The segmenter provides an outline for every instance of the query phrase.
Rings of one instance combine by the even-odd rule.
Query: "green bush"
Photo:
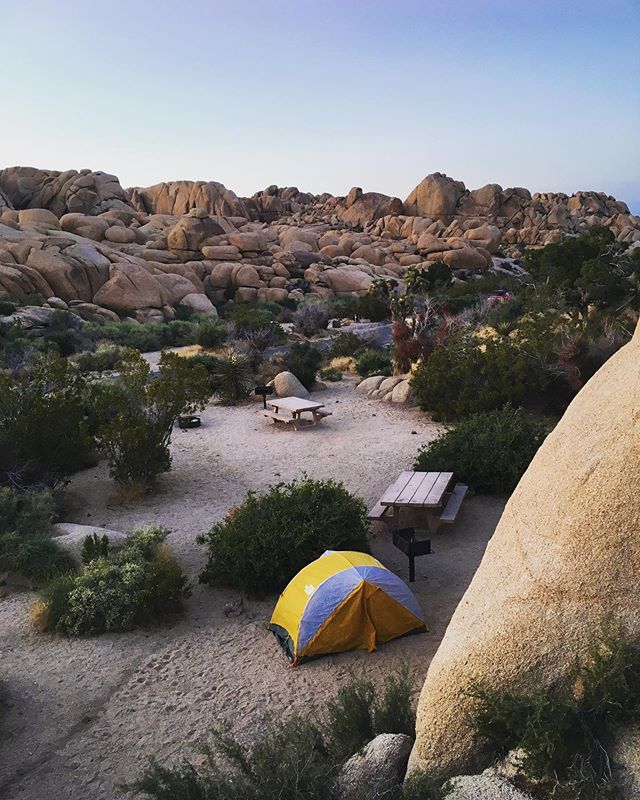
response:
[[[10,571],[38,581],[45,580],[72,568],[72,561],[57,545],[51,534],[50,526],[54,513],[54,500],[49,492],[31,493],[20,493],[8,487],[0,487],[0,573]]]
[[[289,352],[283,357],[288,370],[296,376],[307,390],[311,390],[315,382],[317,373],[323,358],[321,352],[309,342],[296,342],[291,345]]]
[[[315,335],[326,328],[330,315],[329,306],[323,301],[313,300],[315,301],[306,300],[301,303],[293,314],[292,319],[295,329],[304,336],[310,337]]]
[[[342,372],[338,369],[331,366],[322,368],[319,372],[320,379],[332,382],[337,382],[342,380],[343,376]]]
[[[478,493],[502,494],[512,492],[545,438],[546,432],[544,425],[521,410],[505,406],[503,409],[475,414],[461,422],[453,428],[444,432],[434,441],[426,445],[419,451],[414,466],[416,471],[453,471],[457,479],[468,484]]]
[[[101,537],[96,533],[85,537],[82,548],[81,557],[83,564],[87,564],[97,558],[107,558],[110,550],[109,537],[105,534]]]
[[[224,343],[227,337],[227,333],[226,326],[217,318],[202,320],[197,326],[196,331],[195,340],[197,344],[207,349],[213,349],[218,347]]]
[[[384,375],[388,376],[392,374],[392,362],[390,356],[383,352],[376,350],[367,350],[358,357],[356,361],[356,372],[363,378],[379,375]]]
[[[507,404],[518,406],[540,397],[548,386],[548,379],[543,363],[531,351],[508,339],[490,340],[482,346],[474,338],[468,339],[454,339],[446,346],[437,347],[426,361],[419,364],[412,378],[412,384],[421,409],[433,413],[434,419],[458,419],[474,413],[495,410]]]
[[[333,337],[331,353],[332,357],[356,357],[363,352],[366,347],[366,343],[358,336],[354,332],[343,331]]]
[[[254,384],[253,370],[249,358],[244,354],[232,349],[227,349],[222,355],[218,357],[211,373],[214,390],[222,404],[230,406],[237,404],[241,401],[247,399],[250,394]]]
[[[170,469],[171,461],[169,446],[173,425],[178,415],[191,413],[203,407],[210,394],[209,378],[203,366],[189,366],[189,360],[172,353],[163,353],[158,376],[149,382],[150,367],[140,354],[130,349],[119,364],[120,381],[116,391],[98,394],[95,401],[97,417],[101,420],[95,435],[109,462],[110,475],[119,485],[136,484],[149,489],[159,474]]]
[[[40,619],[41,629],[72,636],[95,635],[107,632],[127,631],[139,626],[161,621],[168,615],[179,612],[190,593],[187,580],[171,553],[162,543],[168,532],[159,528],[135,531],[127,540],[122,550],[109,558],[102,556],[90,560],[79,574],[63,576],[43,588],[42,599],[45,607]]]
[[[415,713],[411,703],[412,675],[409,670],[405,669],[397,675],[392,674],[385,679],[383,697],[379,698],[373,683],[363,679],[354,679],[348,684],[340,688],[335,698],[327,703],[326,737],[330,750],[340,759],[345,759],[359,750],[376,736],[383,733],[400,733],[415,738]]]
[[[200,578],[201,582],[232,586],[252,596],[260,596],[281,591],[301,568],[327,550],[352,550],[368,552],[367,535],[368,531],[367,510],[363,501],[350,494],[342,484],[332,480],[319,481],[306,477],[302,480],[277,484],[262,496],[250,491],[243,505],[231,511],[223,521],[214,525],[209,532],[198,537],[198,542],[208,547],[208,563]]]
[[[616,797],[610,782],[610,760],[608,752],[614,729],[623,724],[637,725],[640,721],[640,649],[621,640],[600,645],[569,674],[553,688],[525,694],[496,691],[480,685],[471,686],[467,692],[474,705],[469,722],[475,734],[483,740],[495,756],[501,756],[515,748],[520,748],[524,755],[522,766],[523,773],[536,781],[542,791],[562,800],[592,800]]]
[[[121,346],[115,345],[101,345],[93,352],[88,351],[80,353],[73,358],[73,361],[81,373],[96,372],[115,370],[119,361],[124,354],[125,350]]]
[[[17,373],[0,370],[0,484],[9,483],[23,487],[34,486],[57,486],[74,472],[90,463],[92,448],[88,415],[88,390],[84,380],[64,358],[49,354],[38,359],[30,369]]]
[[[208,741],[201,744],[199,748],[202,763],[197,767],[185,759],[175,767],[165,767],[152,760],[140,779],[122,788],[129,791],[159,800],[303,800],[331,800],[332,782],[338,767],[330,758],[325,748],[320,729],[310,721],[294,717],[269,730],[265,737],[249,750],[227,732],[219,729],[211,731]]]
[[[255,331],[267,328],[272,328],[277,324],[276,321],[280,310],[279,307],[275,308],[271,304],[261,303],[237,303],[232,311],[230,315],[230,319],[238,333],[246,331]]]
[[[330,703],[330,712],[327,717],[312,721],[298,716],[271,725],[262,739],[249,748],[224,729],[213,730],[206,742],[201,743],[198,749],[202,757],[198,766],[185,759],[174,767],[166,767],[153,760],[138,780],[121,789],[159,800],[278,800],[330,800],[334,795],[334,783],[343,762],[378,733],[399,732],[395,729],[376,728],[371,721],[371,710],[364,702],[378,705],[372,684],[357,680],[342,688],[336,699]],[[401,787],[388,795],[389,800],[440,800],[437,781],[422,778],[419,782],[414,779],[415,794],[405,795]],[[344,724],[344,712],[354,721]],[[387,690],[381,705],[389,703]],[[408,705],[405,712],[413,719],[412,710]]]

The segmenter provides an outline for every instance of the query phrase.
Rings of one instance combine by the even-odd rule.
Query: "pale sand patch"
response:
[[[251,489],[262,490],[275,481],[295,478],[305,471],[312,477],[342,479],[350,490],[372,503],[401,470],[410,468],[419,445],[435,437],[439,429],[420,412],[361,397],[355,393],[350,379],[317,394],[334,414],[316,428],[297,432],[276,428],[258,413],[258,405],[227,409],[210,405],[202,415],[203,428],[175,433],[172,446],[173,471],[163,478],[160,493],[128,508],[108,504],[114,489],[103,466],[78,474],[71,483],[69,520],[127,531],[144,524],[158,523],[173,529],[169,541],[195,584],[184,618],[169,628],[82,640],[68,640],[37,635],[25,620],[33,595],[15,595],[0,601],[0,676],[9,688],[9,707],[0,744],[0,798],[31,800],[54,798],[109,800],[118,782],[134,779],[152,754],[162,760],[190,752],[189,747],[211,726],[225,719],[245,738],[256,736],[269,716],[317,707],[354,673],[380,681],[406,663],[415,669],[416,694],[455,607],[471,579],[505,503],[498,498],[471,498],[456,524],[433,537],[434,554],[417,560],[417,580],[412,586],[426,614],[430,633],[398,639],[372,654],[357,652],[329,656],[292,670],[265,627],[276,599],[244,602],[252,617],[225,618],[222,606],[238,593],[197,585],[197,575],[206,557],[194,537],[219,519]],[[391,569],[408,580],[407,559],[389,543],[389,534],[379,533],[373,543],[373,552]]]

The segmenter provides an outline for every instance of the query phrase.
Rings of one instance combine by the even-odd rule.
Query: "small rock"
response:
[[[233,616],[238,616],[242,614],[244,610],[243,599],[239,598],[225,604],[224,609],[224,613],[226,617]]]

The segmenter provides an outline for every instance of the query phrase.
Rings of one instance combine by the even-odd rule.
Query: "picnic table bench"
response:
[[[297,431],[301,426],[310,425],[317,425],[320,421],[333,413],[324,409],[324,404],[296,397],[286,397],[272,400],[267,402],[271,409],[261,412],[263,416],[271,419],[276,423],[281,423],[285,425],[290,426]],[[302,418],[302,414],[306,412],[310,412],[312,416],[310,420]],[[282,413],[281,409],[290,413]]]
[[[415,557],[431,553],[431,539],[418,539],[414,527],[399,528],[400,514],[403,509],[424,511],[429,532],[434,533],[441,524],[452,524],[456,520],[469,487],[461,483],[454,483],[453,472],[419,472],[405,471],[388,487],[379,500],[368,513],[368,519],[392,523],[393,529],[393,543],[409,557],[410,582],[415,578]]]

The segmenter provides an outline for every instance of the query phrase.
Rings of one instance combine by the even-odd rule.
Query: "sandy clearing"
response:
[[[113,796],[116,783],[135,777],[152,753],[162,759],[183,754],[210,726],[225,719],[246,739],[256,735],[270,715],[318,706],[354,673],[379,681],[405,663],[414,668],[416,692],[456,605],[474,573],[505,503],[499,498],[471,498],[457,524],[433,538],[434,555],[419,560],[414,588],[431,628],[428,633],[391,642],[373,654],[358,652],[325,657],[292,671],[265,627],[275,600],[245,603],[248,614],[227,620],[221,608],[235,593],[196,585],[184,618],[169,628],[74,641],[40,636],[31,629],[25,617],[33,595],[14,595],[0,602],[0,675],[10,688],[4,738],[0,740],[0,798],[35,800],[54,798],[105,800]],[[175,433],[172,447],[174,470],[163,479],[160,493],[127,508],[109,503],[114,488],[102,466],[77,475],[70,486],[68,519],[127,531],[144,524],[159,523],[171,528],[170,542],[186,570],[195,580],[205,558],[194,537],[242,500],[248,489],[263,489],[276,480],[289,480],[305,472],[317,478],[336,477],[371,503],[400,470],[410,468],[419,445],[437,435],[438,428],[418,411],[359,397],[350,379],[317,394],[334,413],[322,426],[297,433],[273,427],[253,406],[225,409],[210,405],[203,414],[203,428]],[[388,534],[380,533],[373,542],[374,553],[389,567],[407,580],[407,559],[390,544]]]

